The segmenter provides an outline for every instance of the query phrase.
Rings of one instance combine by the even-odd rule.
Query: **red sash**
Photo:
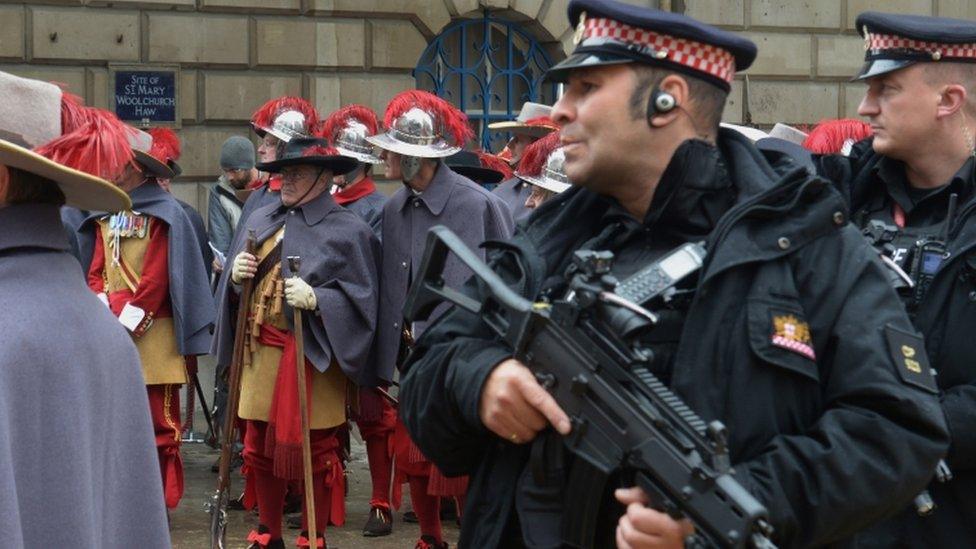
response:
[[[258,340],[263,345],[283,348],[275,384],[268,421],[268,431],[265,441],[265,454],[273,459],[273,475],[279,478],[299,480],[303,478],[302,436],[297,381],[296,359],[297,355],[296,342],[292,333],[280,330],[264,323],[260,329]],[[312,384],[311,373],[306,374],[306,390],[310,418],[312,405],[311,390]],[[306,357],[305,366],[308,372],[310,364]]]

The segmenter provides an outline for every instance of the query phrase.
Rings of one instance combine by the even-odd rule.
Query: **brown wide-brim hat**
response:
[[[53,182],[59,187],[65,196],[66,205],[84,210],[107,211],[119,211],[131,209],[131,200],[125,192],[106,180],[67,167],[50,160],[28,149],[6,140],[0,139],[0,164],[37,175]]]

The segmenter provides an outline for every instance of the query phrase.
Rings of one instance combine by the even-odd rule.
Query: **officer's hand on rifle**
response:
[[[695,531],[689,520],[676,520],[667,514],[655,510],[646,506],[649,500],[645,492],[637,487],[615,490],[615,497],[621,503],[627,506],[625,514],[620,518],[616,532],[616,544],[619,549],[671,549],[684,547],[684,539]]]
[[[307,310],[315,310],[317,303],[317,299],[312,288],[309,284],[299,277],[295,276],[285,280],[284,285],[284,292],[287,303],[293,308]]]
[[[479,416],[485,427],[500,437],[517,444],[527,443],[534,439],[536,435],[550,424],[562,435],[570,433],[570,422],[568,417],[548,392],[539,384],[531,371],[522,363],[514,359],[507,359],[496,366],[486,381],[482,390],[479,408]]]
[[[232,271],[232,283],[239,284],[245,279],[252,278],[255,276],[257,268],[257,261],[255,256],[246,252],[241,252],[234,260]]]

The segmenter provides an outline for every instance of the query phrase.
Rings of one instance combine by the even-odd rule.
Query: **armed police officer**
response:
[[[814,546],[840,541],[907,504],[924,486],[947,447],[947,433],[924,356],[923,346],[864,239],[847,221],[843,198],[827,184],[781,156],[764,157],[748,140],[718,125],[734,71],[746,69],[757,55],[754,43],[683,16],[604,0],[572,0],[569,5],[569,20],[576,28],[577,51],[550,71],[550,78],[566,82],[566,92],[554,108],[552,118],[560,124],[566,173],[575,187],[541,205],[511,241],[492,251],[494,268],[532,300],[561,299],[566,291],[565,275],[577,249],[610,250],[614,255],[612,275],[622,280],[685,242],[705,241],[709,255],[684,299],[675,299],[648,336],[656,371],[705,421],[720,420],[728,427],[728,444],[735,477],[767,510],[779,546]],[[479,317],[455,308],[427,329],[404,368],[400,412],[420,448],[448,475],[471,474],[460,544],[473,547],[560,547],[565,541],[562,530],[580,503],[563,498],[568,481],[551,467],[540,476],[529,464],[535,438],[549,429],[569,433],[569,417]],[[614,512],[614,497],[607,486],[599,547],[679,547],[691,525],[648,507],[646,494],[632,488],[614,494],[628,508]],[[468,283],[466,292],[484,299],[485,286]],[[569,466],[572,456],[548,461]]]
[[[926,350],[934,368],[942,406],[952,438],[946,461],[953,478],[947,482],[933,482],[929,490],[937,509],[924,518],[912,505],[900,516],[861,536],[865,545],[885,547],[941,547],[976,544],[976,364],[976,343],[972,336],[976,315],[976,198],[974,191],[974,128],[976,124],[976,64],[976,23],[951,19],[866,12],[858,16],[856,25],[866,42],[866,63],[856,78],[868,85],[858,113],[869,119],[875,138],[855,145],[849,157],[823,157],[820,162],[823,173],[838,183],[849,202],[854,222],[865,230],[901,274],[893,277],[916,328],[924,334]],[[925,383],[924,390],[935,392],[936,386]]]

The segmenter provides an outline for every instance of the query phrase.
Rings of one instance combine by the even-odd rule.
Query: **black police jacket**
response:
[[[937,506],[935,514],[922,518],[910,506],[901,515],[860,537],[862,546],[943,547],[976,545],[976,336],[976,195],[976,181],[971,159],[960,173],[963,178],[960,196],[957,214],[950,228],[948,244],[949,256],[940,266],[928,292],[916,311],[914,322],[916,329],[924,334],[926,351],[936,372],[942,406],[951,436],[947,461],[954,478],[946,484],[934,482],[928,488]],[[888,209],[892,205],[878,172],[882,161],[889,161],[873,151],[870,139],[855,145],[850,157],[825,157],[819,160],[819,170],[836,184],[850,202],[850,209],[855,218],[874,204],[883,203]]]
[[[785,161],[771,165],[749,141],[731,132],[722,131],[718,142],[723,162],[711,177],[729,179],[736,201],[715,223],[708,237],[709,255],[685,321],[672,368],[672,386],[706,421],[717,419],[727,425],[736,477],[770,510],[775,542],[783,547],[821,545],[845,539],[874,522],[903,508],[927,482],[947,447],[947,433],[937,397],[928,387],[932,379],[906,369],[899,345],[922,347],[897,297],[859,232],[847,223],[844,200],[828,183]],[[401,414],[418,447],[448,475],[472,475],[460,540],[463,547],[496,547],[509,545],[518,480],[528,461],[528,449],[502,440],[485,429],[478,416],[480,392],[493,367],[512,354],[475,315],[454,309],[426,331],[406,365],[401,392]],[[514,239],[544,264],[542,279],[558,278],[576,248],[603,228],[599,225],[612,201],[576,187],[542,205],[519,229]],[[786,318],[810,335],[808,352],[796,352],[774,342]],[[505,251],[494,255],[496,271],[510,280],[519,280]],[[547,529],[551,524],[521,524],[522,540],[532,547],[534,529]],[[525,295],[536,295],[543,284],[533,281],[523,285]],[[682,171],[669,168],[664,177],[682,178]]]

